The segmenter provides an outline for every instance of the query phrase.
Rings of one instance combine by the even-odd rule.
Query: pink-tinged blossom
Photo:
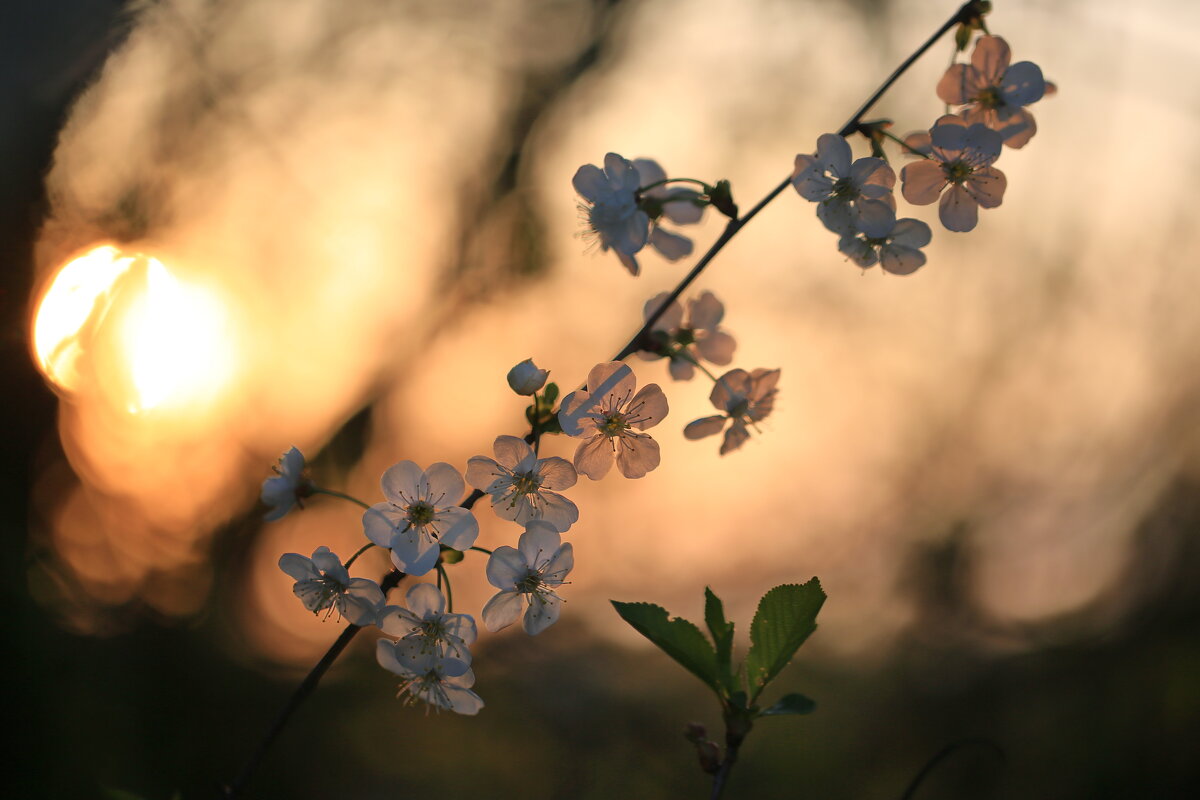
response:
[[[392,562],[400,571],[416,576],[424,575],[436,565],[441,545],[458,550],[465,550],[473,544],[478,534],[478,523],[469,510],[457,505],[465,492],[465,484],[459,472],[450,464],[439,462],[424,471],[412,461],[402,461],[388,469],[382,476],[381,485],[386,501],[374,505],[363,514],[364,533],[373,543],[391,549]]]
[[[528,523],[516,549],[505,545],[496,549],[489,559],[486,570],[488,581],[500,591],[488,601],[482,611],[483,622],[490,632],[499,631],[515,622],[524,607],[523,628],[529,635],[536,635],[558,620],[562,601],[555,592],[573,568],[573,549],[570,543],[562,544],[560,534],[541,520]]]
[[[294,553],[283,554],[278,561],[280,569],[296,580],[293,591],[307,609],[317,614],[324,610],[326,618],[335,611],[353,624],[362,626],[375,624],[384,602],[384,595],[378,584],[366,578],[351,578],[340,559],[326,547],[322,546],[314,551],[311,558]]]
[[[868,268],[879,262],[884,271],[899,275],[909,275],[925,264],[926,258],[920,249],[929,243],[932,237],[929,226],[918,220],[907,218],[898,221],[889,233],[881,237],[870,237],[862,233],[852,236],[843,236],[839,243],[839,250],[861,267]]]
[[[595,237],[603,251],[613,249],[631,274],[638,275],[638,264],[632,257],[647,244],[650,219],[638,206],[637,193],[640,183],[639,172],[631,162],[614,153],[608,153],[605,158],[603,170],[591,164],[580,166],[573,179],[574,188],[587,202],[580,207],[586,219],[586,235]]]
[[[560,457],[538,458],[529,445],[522,439],[511,436],[498,436],[494,443],[495,459],[479,456],[472,457],[468,462],[467,481],[474,487],[490,495],[493,510],[500,517],[523,525],[533,520],[545,520],[560,532],[566,531],[578,518],[578,509],[574,503],[555,491],[569,488],[577,482],[577,474],[571,463]]]
[[[1006,185],[1006,175],[990,165],[999,157],[1002,146],[1000,134],[981,123],[968,124],[957,115],[945,115],[938,120],[930,131],[931,143],[931,157],[909,164],[902,169],[902,193],[906,200],[916,205],[928,205],[939,199],[939,219],[948,230],[962,232],[973,230],[978,221],[978,207],[993,208],[1001,204]]]
[[[406,704],[420,700],[435,708],[450,710],[463,715],[476,715],[485,703],[471,689],[476,679],[468,664],[458,659],[443,656],[431,651],[426,651],[406,640],[395,642],[382,638],[377,642],[376,653],[377,661],[383,668],[403,678],[397,696],[407,693]]]
[[[420,583],[411,587],[406,594],[407,608],[396,606],[386,606],[379,614],[378,627],[385,633],[415,645],[421,653],[433,653],[440,656],[451,658],[470,664],[472,658],[468,648],[476,639],[477,633],[475,621],[470,615],[446,613],[446,601],[441,591],[430,583]]]
[[[1046,92],[1046,85],[1040,68],[1032,62],[1025,61],[1010,65],[1011,55],[1010,48],[1003,38],[996,36],[982,36],[977,40],[970,64],[953,64],[938,82],[937,96],[950,106],[963,106],[959,112],[967,124],[981,123],[1001,134],[1004,144],[1019,149],[1032,138],[1036,131],[1034,117],[1024,107],[1041,99]]]
[[[796,156],[792,185],[804,199],[818,203],[817,216],[830,231],[844,234],[862,230],[872,234],[888,230],[895,217],[895,202],[892,192],[896,174],[884,160],[872,157],[863,158],[853,161],[850,145],[844,137],[834,134],[824,134],[819,137],[816,155],[800,154]]]
[[[708,290],[697,297],[688,300],[686,318],[681,304],[675,299],[656,321],[648,336],[657,349],[637,351],[640,358],[651,360],[666,357],[670,358],[669,371],[674,380],[689,380],[694,376],[696,362],[702,359],[718,366],[725,366],[731,362],[736,346],[734,338],[719,327],[724,313],[723,304]],[[648,320],[669,296],[669,292],[663,292],[648,300],[644,307],[644,318]]]
[[[269,507],[269,511],[263,516],[265,521],[274,521],[283,517],[295,506],[303,507],[302,499],[310,495],[314,488],[311,482],[304,476],[305,462],[304,456],[296,447],[292,447],[281,456],[278,466],[273,466],[276,476],[265,480],[262,485],[260,498],[263,503]]]
[[[714,406],[723,413],[693,421],[684,428],[684,436],[689,439],[698,439],[719,433],[730,423],[719,452],[723,455],[739,448],[751,436],[748,429],[771,413],[777,391],[776,386],[781,374],[779,369],[770,370],[760,368],[748,373],[742,369],[731,370],[719,378],[714,386],[710,399]]]
[[[641,478],[660,464],[660,446],[644,431],[658,424],[668,413],[667,400],[658,384],[648,384],[635,394],[636,379],[628,365],[618,362],[606,362],[596,365],[590,372],[585,387],[563,397],[558,421],[566,435],[585,440],[577,447],[574,457],[575,469],[593,480],[599,480],[607,474],[615,461],[621,474],[627,478]]]

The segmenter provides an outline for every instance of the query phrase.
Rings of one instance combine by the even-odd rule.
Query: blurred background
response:
[[[284,449],[300,446],[318,483],[376,502],[380,472],[401,459],[464,465],[502,433],[521,434],[523,404],[503,384],[506,369],[530,355],[566,389],[629,339],[646,299],[671,287],[691,265],[644,253],[639,280],[582,240],[571,175],[610,152],[658,159],[671,175],[728,180],[744,209],[775,185],[955,8],[947,2],[575,0],[392,2],[373,0],[65,0],[8,4],[0,54],[6,401],[4,507],[10,684],[26,747],[13,755],[16,796],[85,797],[118,787],[148,798],[206,797],[235,775],[291,689],[339,632],[302,610],[276,560],[324,544],[346,557],[363,542],[356,507],[327,497],[273,525],[262,524],[257,490]],[[819,576],[829,596],[819,628],[778,686],[816,698],[816,715],[762,721],[733,774],[729,797],[895,798],[936,753],[960,745],[920,788],[917,798],[1165,798],[1193,796],[1200,731],[1200,272],[1192,203],[1200,128],[1200,11],[1185,2],[997,2],[988,26],[1060,87],[1032,108],[1040,133],[999,160],[1009,190],[968,236],[941,230],[933,206],[903,209],[935,228],[926,267],[904,279],[848,264],[807,203],[788,189],[737,238],[695,286],[724,300],[740,367],[782,368],[781,394],[761,436],[722,458],[716,440],[684,441],[683,424],[712,412],[703,382],[672,383],[662,362],[632,362],[640,381],[663,384],[672,413],[656,430],[664,464],[641,481],[584,481],[570,492],[583,514],[568,534],[577,558],[563,621],[534,640],[515,630],[480,637],[475,668],[486,709],[474,720],[403,707],[361,635],[268,756],[248,796],[705,797],[707,783],[680,732],[693,719],[720,733],[714,701],[614,616],[609,599],[651,601],[698,620],[706,584],[724,598],[743,645],[756,600],[769,586]],[[890,117],[897,134],[928,127],[943,110],[933,90],[952,56],[949,37],[913,68],[867,118]],[[33,311],[64,265],[108,244],[73,273],[85,310],[43,322],[56,350],[34,355]],[[457,610],[476,613],[488,596],[481,558],[470,557],[453,571]],[[480,505],[481,546],[512,543],[518,530]],[[721,231],[712,213],[689,233],[703,250]],[[370,553],[358,575],[382,575],[384,560]],[[573,442],[549,441],[546,451],[569,457]]]

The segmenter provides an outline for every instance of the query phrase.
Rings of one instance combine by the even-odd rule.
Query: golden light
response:
[[[41,370],[55,387],[71,395],[91,388],[109,397],[116,406],[131,413],[193,404],[212,397],[226,385],[233,372],[234,353],[228,317],[219,299],[207,288],[183,282],[156,259],[142,254],[126,255],[106,244],[68,262],[56,275],[38,305],[33,327],[34,347]]]

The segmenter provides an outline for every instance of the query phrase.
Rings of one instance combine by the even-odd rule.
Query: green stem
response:
[[[885,130],[880,129],[879,131],[882,135],[898,144],[906,150],[915,155],[925,159],[931,159],[930,155],[922,152],[911,146],[898,137]]]
[[[704,188],[706,194],[712,190],[712,186],[703,181],[689,178],[666,178],[638,188],[638,192],[641,193],[657,187],[663,185],[674,182],[685,182],[697,184]]]
[[[369,510],[372,506],[350,495],[338,491],[326,489],[318,487],[315,487],[311,489],[311,494],[322,494],[343,499],[351,502],[365,509]]]
[[[360,555],[376,545],[372,542],[368,542],[357,551],[346,561],[344,566],[348,569]]]
[[[482,547],[476,546],[472,546],[468,549],[484,553],[490,556],[493,551]]]
[[[685,346],[676,350],[672,357],[677,356],[687,361],[700,370],[715,383],[719,381],[719,378],[715,376],[695,357],[687,350]]]
[[[453,613],[453,596],[450,578],[448,573],[440,562],[436,567],[438,575],[438,585],[440,589],[444,581],[445,592],[447,603],[447,613]]]

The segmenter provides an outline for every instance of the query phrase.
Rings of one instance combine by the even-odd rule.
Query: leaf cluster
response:
[[[750,628],[751,645],[745,659],[735,670],[732,663],[734,624],[726,619],[722,600],[706,586],[704,620],[709,636],[705,635],[696,624],[680,617],[672,617],[663,607],[650,603],[612,601],[614,608],[623,619],[711,689],[721,702],[726,723],[730,730],[745,733],[754,719],[765,716],[811,713],[816,704],[804,695],[790,694],[765,709],[756,704],[762,692],[790,661],[799,648],[816,628],[816,617],[826,597],[816,577],[803,584],[786,584],[774,587],[761,598]]]

